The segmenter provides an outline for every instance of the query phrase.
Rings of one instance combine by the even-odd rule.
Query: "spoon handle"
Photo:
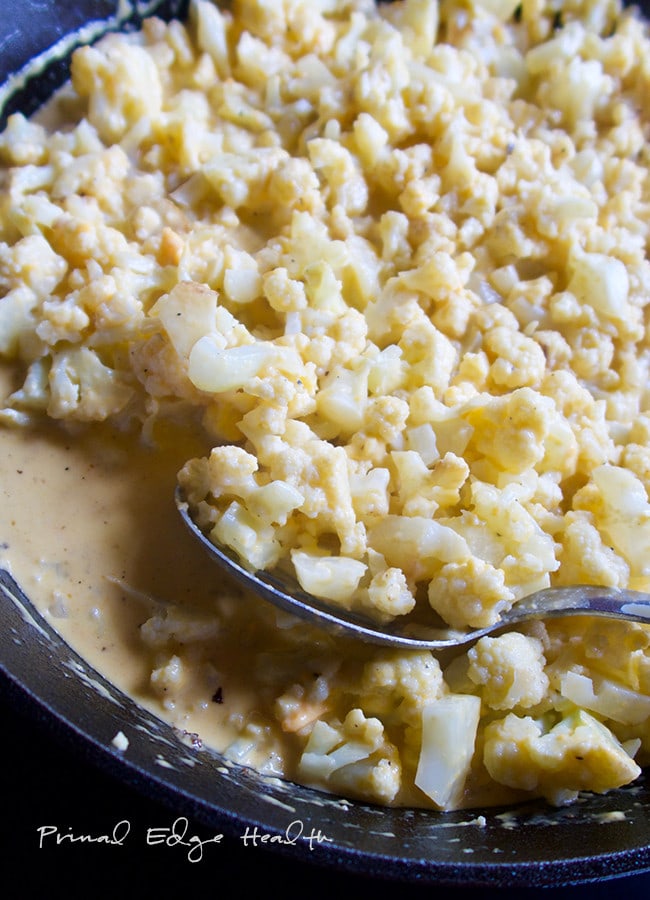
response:
[[[543,589],[521,599],[501,621],[510,623],[537,617],[550,618],[575,614],[591,614],[646,623],[650,623],[650,595],[637,591],[612,587],[604,587],[589,585],[572,585]]]

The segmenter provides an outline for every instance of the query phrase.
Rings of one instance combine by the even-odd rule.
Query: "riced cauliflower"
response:
[[[0,137],[0,352],[12,375],[0,408],[0,424],[26,428],[48,418],[73,435],[106,422],[161,454],[180,432],[194,440],[177,478],[194,520],[210,538],[231,548],[251,570],[285,568],[313,595],[380,621],[463,629],[491,625],[532,591],[556,584],[584,583],[650,591],[650,291],[648,25],[616,0],[581,0],[568,4],[506,0],[233,0],[191,0],[187,23],[148,19],[140,32],[111,36],[75,52],[63,106],[73,118],[58,129],[14,113]],[[380,803],[453,808],[472,805],[474,785],[490,776],[497,799],[524,793],[564,804],[584,790],[605,791],[633,781],[650,755],[650,639],[644,627],[582,620],[485,637],[452,662],[421,651],[394,653],[323,635],[272,610],[259,610],[226,583],[208,610],[176,597],[141,627],[143,648],[151,657],[151,691],[166,708],[224,697],[228,757],[331,791]]]

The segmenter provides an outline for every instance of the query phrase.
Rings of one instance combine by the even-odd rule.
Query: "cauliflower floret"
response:
[[[197,0],[197,2],[191,3],[189,9],[190,20],[196,29],[198,47],[209,55],[214,63],[218,73],[223,78],[230,76],[230,69],[228,43],[228,36],[233,20],[212,3],[201,0]]]
[[[408,365],[408,378],[410,386],[431,385],[437,396],[441,396],[448,387],[455,371],[458,361],[458,352],[452,341],[444,334],[421,312],[416,321],[404,330],[398,345],[403,352],[403,356]]]
[[[532,338],[512,329],[501,326],[489,331],[485,336],[486,348],[491,356],[496,357],[490,367],[489,376],[497,386],[512,389],[528,386],[535,387],[542,381],[545,372],[546,362],[543,350]]]
[[[396,748],[386,739],[382,723],[376,718],[366,718],[361,709],[352,709],[341,723],[335,721],[330,724],[320,720],[313,727],[298,764],[298,773],[305,783],[383,803],[390,803],[398,793],[401,782],[401,766]]]
[[[137,295],[138,277],[136,273],[123,271],[119,273],[115,271],[109,275],[101,275],[93,273],[92,280],[79,290],[77,296],[78,302],[88,314],[96,331],[109,330],[115,337],[116,341],[123,337],[128,340],[144,323],[144,310],[142,301]]]
[[[384,620],[389,620],[400,615],[405,615],[412,611],[415,606],[416,602],[402,571],[392,566],[374,574],[367,589],[368,603],[370,610]]]
[[[271,568],[277,564],[282,553],[282,547],[277,539],[275,528],[253,514],[241,503],[234,500],[219,517],[210,534],[216,544],[228,546],[236,552],[245,565],[255,570],[262,570]]]
[[[188,362],[188,377],[197,389],[211,393],[222,393],[242,388],[250,381],[258,376],[276,356],[276,350],[272,342],[260,341],[224,348],[221,336],[208,334],[199,338],[190,351]]]
[[[373,659],[365,664],[361,677],[359,690],[362,705],[366,714],[379,717],[387,725],[396,722],[419,726],[422,709],[428,704],[444,695],[446,690],[439,662],[430,651],[391,651],[379,651]]]
[[[83,421],[102,421],[119,412],[125,407],[133,395],[133,389],[121,374],[105,365],[94,351],[85,346],[54,355],[49,374],[49,385],[50,395],[47,412],[52,418],[65,418]]]
[[[299,157],[289,157],[281,161],[271,174],[269,185],[270,198],[276,205],[274,212],[277,221],[284,221],[285,217],[288,219],[294,209],[309,210],[316,215],[324,209],[324,200],[320,190],[319,178],[307,159]]]
[[[7,126],[0,136],[0,160],[15,166],[35,164],[42,162],[46,153],[47,141],[47,133],[44,127],[25,118],[22,113],[16,113],[9,116],[7,120]]]
[[[573,341],[571,361],[575,372],[581,379],[597,379],[602,383],[612,377],[611,369],[615,350],[614,343],[611,336],[594,328],[582,328],[578,332]]]
[[[565,518],[565,526],[561,535],[562,550],[559,555],[560,567],[558,574],[558,583],[567,584],[591,584],[604,586],[623,587],[627,585],[629,580],[629,567],[625,560],[603,541],[603,537],[599,531],[589,520],[583,511],[569,512]]]
[[[437,444],[437,437],[435,431],[430,423],[425,423],[420,425],[409,428],[405,430],[406,448],[417,452],[426,466],[430,466],[438,460],[440,456]]]
[[[290,420],[302,418],[314,412],[316,407],[315,395],[317,390],[317,383],[313,364],[303,365],[298,349],[279,343],[267,344],[270,351],[268,359],[258,374],[242,384],[243,393],[248,397],[255,398],[266,404],[272,404]],[[236,402],[237,398],[231,395],[231,401]],[[263,347],[262,341],[255,346]]]
[[[608,728],[583,710],[576,710],[548,730],[539,722],[530,717],[521,718],[511,713],[503,719],[488,724],[485,730],[484,763],[493,780],[513,788],[525,790],[546,798],[549,802],[559,805],[571,801],[581,791],[605,792],[631,782],[640,775],[641,770]]]
[[[510,710],[516,707],[529,708],[537,705],[544,699],[549,687],[549,680],[544,670],[545,662],[542,643],[539,639],[514,632],[493,638],[484,636],[468,652],[469,663],[468,676],[475,685],[480,686],[482,699],[491,708],[497,710]]]
[[[31,289],[24,287],[13,289],[0,298],[0,354],[11,357],[16,356],[28,358],[32,355],[35,343],[34,328],[38,298]]]
[[[381,467],[374,467],[365,472],[350,472],[350,487],[352,501],[356,515],[362,519],[372,516],[380,516],[388,514],[389,508],[389,498],[388,489],[390,478],[390,473],[388,469]]]
[[[397,441],[404,430],[409,414],[408,404],[402,399],[389,395],[371,398],[366,406],[363,427],[366,434],[377,437],[389,444]]]
[[[50,392],[48,377],[49,373],[49,361],[45,358],[39,358],[29,366],[22,386],[10,395],[7,400],[8,406],[1,410],[7,421],[27,419],[24,415],[24,411],[29,410],[44,412],[49,402]]]
[[[602,64],[598,59],[582,60],[577,53],[566,65],[548,70],[546,81],[539,91],[539,102],[560,109],[565,126],[570,131],[578,127],[582,121],[595,119],[598,108],[612,93],[614,86],[614,80],[604,73]]]
[[[140,628],[140,635],[145,645],[158,651],[168,649],[169,647],[202,641],[211,641],[216,639],[222,627],[222,622],[214,615],[213,611],[200,611],[195,608],[191,609],[170,605],[166,605],[158,612],[145,621]]]
[[[355,433],[362,426],[368,397],[368,377],[370,366],[369,360],[361,359],[348,366],[335,366],[322,378],[320,388],[316,396],[316,408],[320,418],[332,426],[332,436],[340,435],[347,436]]]
[[[283,149],[275,147],[259,147],[247,150],[242,147],[236,152],[223,151],[215,153],[209,161],[203,166],[202,171],[222,202],[236,210],[248,207],[263,208],[263,197],[268,197],[267,187],[272,171],[287,160],[287,153]]]
[[[75,296],[71,295],[62,301],[56,300],[45,300],[41,307],[42,318],[35,330],[37,336],[46,344],[53,346],[60,342],[78,343],[82,341],[86,330],[90,322],[90,318],[83,308],[79,305]]]
[[[468,560],[446,563],[430,582],[428,588],[428,597],[431,607],[443,617],[448,624],[455,628],[464,629],[468,627],[484,627],[498,621],[500,614],[510,608],[515,598],[513,591],[506,586],[503,571],[475,556],[471,556]]]
[[[96,47],[82,47],[72,57],[72,81],[78,93],[89,100],[89,119],[106,142],[118,141],[129,127],[145,117],[154,118],[160,111],[162,103],[162,86],[158,70],[151,54],[146,49],[109,35]]]
[[[479,453],[491,461],[497,471],[505,470],[517,473],[536,466],[544,457],[545,445],[556,418],[554,405],[551,399],[528,387],[520,387],[503,397],[485,397],[486,402],[478,404],[470,399],[463,416],[475,429],[470,441],[469,450]]]
[[[495,539],[494,550],[488,549],[488,560],[503,571],[507,585],[513,589],[516,596],[520,597],[549,584],[549,574],[559,568],[553,537],[545,532],[525,504],[529,501],[530,493],[524,482],[507,484],[502,490],[485,483],[477,481],[472,484],[472,496],[475,512],[479,520],[486,524],[488,530]]]
[[[290,515],[304,503],[304,497],[302,493],[286,482],[280,480],[276,480],[260,486],[247,498],[247,505],[250,511],[264,522],[273,523],[281,526],[285,525]]]
[[[316,172],[321,172],[329,188],[330,202],[334,205],[339,205],[351,215],[356,215],[364,212],[368,199],[368,188],[357,161],[339,142],[321,138],[309,141],[307,147],[311,163]]]
[[[257,482],[255,476],[259,468],[258,460],[254,455],[239,447],[232,446],[213,447],[208,458],[208,470],[211,481],[209,491],[215,498],[225,494],[232,494],[241,498],[245,498],[257,488]]]
[[[303,282],[289,277],[287,269],[283,267],[276,267],[271,271],[266,273],[263,277],[262,282],[264,295],[268,301],[271,308],[279,312],[289,313],[303,310],[308,305]]]
[[[28,287],[40,299],[45,299],[61,282],[66,274],[68,267],[66,260],[56,253],[45,238],[40,234],[31,234],[22,238],[10,248],[6,245],[0,243],[0,290],[4,288],[19,288]]]
[[[460,491],[469,474],[469,468],[464,460],[452,453],[445,454],[444,458],[438,460],[429,468],[425,463],[420,454],[413,450],[391,452],[391,459],[397,469],[399,497],[403,515],[433,516],[438,509],[456,505],[460,499]]]
[[[214,447],[207,459],[195,459],[188,461],[178,474],[178,480],[190,505],[197,525],[207,530],[217,543],[222,543],[236,551],[245,563],[254,569],[267,569],[278,563],[283,547],[277,537],[277,527],[285,525],[292,512],[303,504],[304,496],[291,485],[281,480],[260,483],[257,458],[240,447],[232,446]]]
[[[328,683],[321,677],[316,679],[312,690],[306,689],[304,685],[298,683],[294,684],[275,700],[274,711],[280,723],[283,731],[291,733],[301,731],[311,726],[325,714],[327,707],[327,687],[322,687]]]
[[[160,333],[155,333],[143,341],[136,343],[130,352],[130,362],[132,370],[142,385],[145,392],[153,398],[178,398],[195,403],[199,402],[200,394],[187,376],[187,367],[178,355],[169,341]]]

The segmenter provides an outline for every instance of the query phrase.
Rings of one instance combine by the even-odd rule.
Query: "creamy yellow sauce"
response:
[[[0,430],[0,565],[12,575],[42,615],[84,659],[119,688],[167,719],[180,730],[197,733],[211,745],[221,749],[234,738],[234,731],[226,727],[221,707],[204,695],[188,696],[186,706],[163,707],[150,688],[151,660],[138,629],[161,604],[178,603],[190,597],[193,606],[209,607],[224,578],[201,548],[197,546],[178,517],[173,500],[175,474],[189,446],[179,440],[162,452],[109,428],[71,434],[51,422],[39,428]],[[235,685],[229,685],[230,709]]]

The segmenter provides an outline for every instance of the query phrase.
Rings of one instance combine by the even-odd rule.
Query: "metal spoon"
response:
[[[385,627],[364,616],[336,607],[305,592],[294,578],[285,573],[248,570],[234,552],[224,546],[216,545],[193,521],[181,491],[178,487],[175,493],[176,506],[185,524],[218,564],[246,588],[258,594],[281,609],[337,634],[381,645],[415,649],[448,649],[467,645],[492,632],[535,619],[546,619],[572,615],[592,615],[650,624],[650,595],[638,591],[587,585],[548,588],[534,593],[520,600],[493,625],[465,632],[449,629],[391,622]]]

